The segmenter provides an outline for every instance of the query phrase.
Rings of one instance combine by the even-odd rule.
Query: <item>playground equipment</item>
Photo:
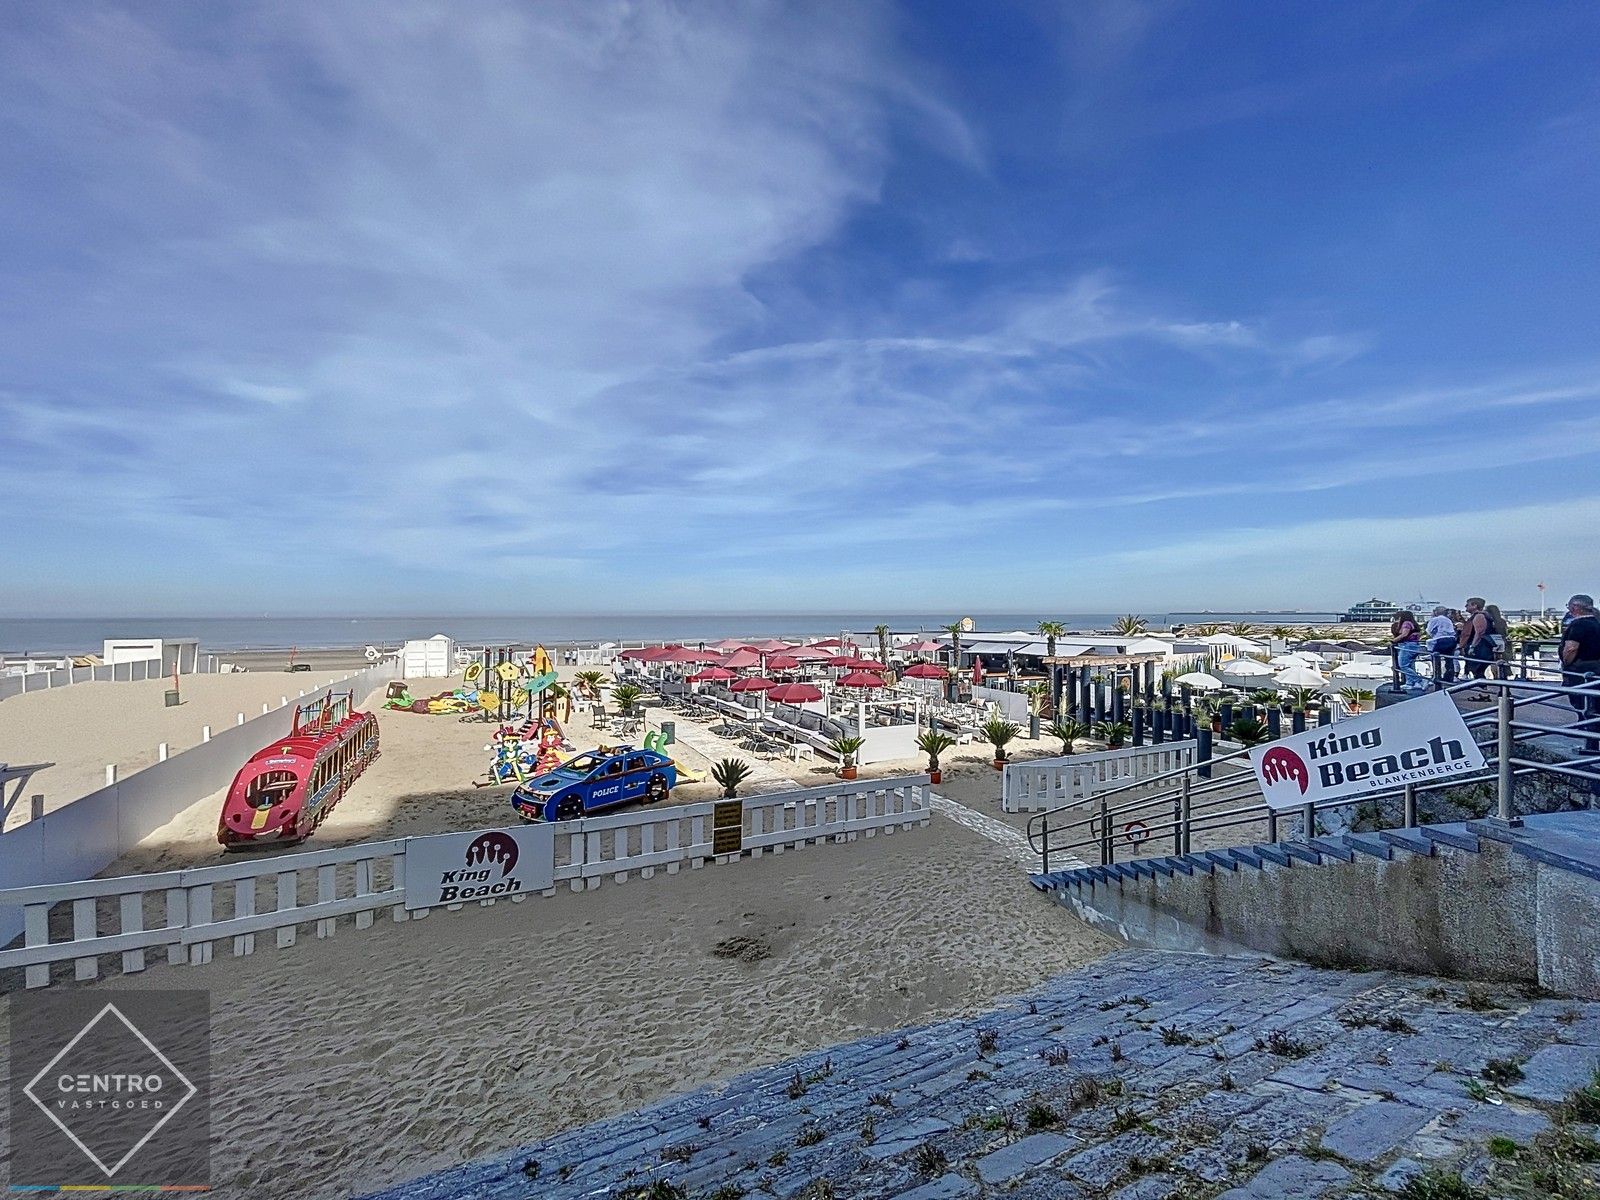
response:
[[[643,740],[643,746],[658,753],[666,754],[669,743],[665,733],[661,731],[653,731],[646,734]],[[677,781],[681,783],[696,783],[704,781],[704,774],[690,769],[674,758],[671,760],[677,774]]]
[[[512,809],[525,821],[565,821],[638,799],[651,804],[665,799],[677,781],[676,768],[671,759],[659,751],[629,746],[617,746],[586,752],[552,770],[520,784],[512,794]]]
[[[290,734],[262,748],[238,771],[225,798],[219,818],[217,838],[227,851],[268,842],[296,844],[312,834],[379,752],[379,730],[375,715],[353,710],[353,693],[346,692],[297,706]]]

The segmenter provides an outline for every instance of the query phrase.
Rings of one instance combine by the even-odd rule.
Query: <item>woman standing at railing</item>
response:
[[[1480,597],[1470,597],[1465,601],[1466,617],[1461,638],[1466,672],[1475,680],[1482,681],[1489,666],[1498,656],[1492,640],[1493,623],[1485,611],[1486,601]],[[1477,699],[1488,699],[1488,694],[1484,693]]]
[[[1413,612],[1402,608],[1391,620],[1391,644],[1396,652],[1398,665],[1402,678],[1402,687],[1408,691],[1423,691],[1426,684],[1415,668],[1415,662],[1421,651],[1420,634]]]

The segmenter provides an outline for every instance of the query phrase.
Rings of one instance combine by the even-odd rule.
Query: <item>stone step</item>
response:
[[[1392,847],[1380,838],[1372,835],[1354,834],[1343,835],[1342,841],[1347,847],[1360,853],[1388,861],[1392,859]]]
[[[1383,841],[1422,857],[1433,856],[1435,844],[1416,829],[1411,829],[1382,830],[1377,834]]]

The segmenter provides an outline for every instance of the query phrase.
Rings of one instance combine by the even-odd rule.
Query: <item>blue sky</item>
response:
[[[1533,586],[1600,591],[1600,239],[1600,14],[1591,4],[743,3],[479,3],[460,4],[10,5],[0,11],[0,520],[6,548],[0,611],[25,614],[388,611],[1071,611],[1344,605],[1373,593],[1536,604]]]

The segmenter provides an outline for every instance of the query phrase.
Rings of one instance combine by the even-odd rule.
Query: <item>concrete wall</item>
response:
[[[1398,853],[1395,862],[1359,857],[1354,863],[1230,870],[1098,884],[1065,900],[1084,921],[1135,946],[1226,954],[1253,951],[1330,966],[1378,968],[1479,979],[1536,982],[1554,991],[1600,998],[1600,883],[1515,853],[1485,839],[1480,854],[1444,848],[1429,859]]]
[[[358,707],[373,691],[399,675],[393,659],[239,725],[224,729],[207,742],[140,771],[0,835],[0,888],[88,879],[98,874],[134,845],[195,803],[229,785],[241,765],[262,746],[290,729],[297,704],[309,703],[329,692],[354,691]],[[0,946],[21,933],[20,913],[0,914]]]

